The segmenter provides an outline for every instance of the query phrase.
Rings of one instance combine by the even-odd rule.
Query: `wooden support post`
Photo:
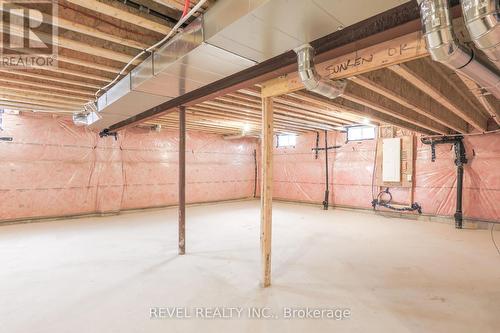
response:
[[[262,269],[262,283],[263,287],[269,287],[271,283],[271,251],[272,229],[272,217],[273,161],[273,103],[272,98],[262,98],[262,166],[261,189],[261,233],[260,237],[261,243]]]
[[[182,105],[179,109],[179,177],[179,243],[179,255],[184,255],[185,253],[185,187],[186,181],[185,170],[186,164],[185,160],[186,142],[186,108]]]

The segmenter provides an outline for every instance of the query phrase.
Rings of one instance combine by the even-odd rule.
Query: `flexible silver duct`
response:
[[[77,126],[88,126],[97,121],[102,118],[101,117],[98,113],[97,108],[97,104],[96,106],[95,102],[92,101],[85,104],[82,111],[78,113],[73,113],[72,118],[73,119],[73,123]]]
[[[341,96],[344,92],[346,85],[346,80],[338,80],[334,81],[323,78],[318,74],[314,66],[314,49],[309,44],[305,44],[295,49],[298,59],[298,70],[299,76],[306,89],[327,97],[333,99]]]
[[[440,62],[454,70],[470,78],[488,91],[497,98],[500,98],[500,79],[499,75],[491,70],[476,59],[472,50],[464,46],[460,45],[454,33],[449,10],[449,0],[418,0],[420,7],[421,17],[424,35],[426,40],[427,48],[433,60]]]
[[[500,69],[500,0],[462,0],[461,3],[466,26],[470,34],[472,40],[475,44],[477,48],[484,52],[489,59]]]
[[[72,115],[73,123],[77,126],[88,126],[97,121],[102,117],[96,112],[84,113],[86,112],[82,112],[80,113],[73,113]]]

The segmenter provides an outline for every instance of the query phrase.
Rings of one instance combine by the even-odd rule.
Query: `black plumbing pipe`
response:
[[[455,223],[455,227],[458,229],[462,229],[463,225],[462,199],[463,195],[463,181],[464,171],[463,167],[468,161],[466,157],[465,147],[463,141],[463,136],[454,136],[452,137],[442,137],[433,139],[425,138],[421,138],[421,143],[431,145],[432,153],[432,162],[436,161],[435,160],[435,145],[440,144],[453,144],[455,153],[455,164],[457,167],[457,184],[456,207],[456,211],[454,215]]]
[[[464,174],[463,166],[457,166],[457,188],[456,207],[456,211],[454,215],[455,221],[455,227],[458,229],[462,229],[463,220],[462,207],[462,202],[463,180],[463,172]]]
[[[458,137],[460,138],[454,142],[454,148],[456,157],[455,162],[457,169],[457,198],[455,218],[455,227],[458,229],[462,229],[463,220],[462,209],[463,180],[464,172],[463,165],[467,163],[465,148],[463,142],[462,137]]]
[[[328,159],[328,140],[327,136],[328,134],[327,130],[324,131],[325,139],[325,163],[326,169],[325,167],[326,180],[326,184],[325,195],[323,203],[324,210],[328,210],[329,204],[329,174],[328,170],[329,166]]]

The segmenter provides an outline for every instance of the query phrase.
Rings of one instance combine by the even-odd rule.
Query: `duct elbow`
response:
[[[308,43],[294,50],[296,51],[298,59],[298,73],[302,83],[303,83],[307,90],[311,91],[332,99],[339,97],[343,94],[347,83],[345,80],[338,80],[334,81],[326,78],[322,78],[317,72],[314,66],[313,57],[314,59],[314,50]]]
[[[421,15],[422,27],[428,50],[433,60],[440,62],[453,70],[462,74],[474,81],[487,90],[497,98],[500,98],[500,80],[499,75],[477,59],[476,59],[473,51],[467,47],[459,44],[454,32],[450,15],[449,6],[449,0],[418,0]],[[462,0],[462,5],[465,11],[473,7],[473,4],[483,8],[494,6],[495,0]],[[490,40],[496,34],[498,40],[498,29],[491,32],[475,34],[478,36],[484,36],[488,35]],[[484,15],[480,17],[488,17]],[[491,6],[484,6],[488,4]]]
[[[462,11],[464,16],[465,24],[473,42],[477,48],[484,52],[487,57],[500,69],[500,3],[495,0],[461,0]]]
[[[77,126],[89,126],[96,122],[102,118],[99,114],[97,110],[97,106],[95,102],[87,102],[89,103],[85,104],[82,111],[77,113],[73,113],[72,117],[73,121],[73,123]]]
[[[347,82],[344,80],[339,80],[335,81],[324,79],[320,79],[317,83],[316,88],[310,90],[327,97],[331,99],[334,99],[343,95]]]
[[[449,4],[448,0],[419,0],[420,11],[423,31],[426,42],[427,48],[433,60],[443,63],[454,69],[459,69],[467,65],[474,56],[471,50],[459,44],[452,27],[452,23],[449,10]]]

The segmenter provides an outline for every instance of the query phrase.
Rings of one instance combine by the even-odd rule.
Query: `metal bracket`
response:
[[[100,138],[107,137],[111,136],[115,138],[115,142],[118,138],[118,133],[116,132],[110,132],[109,129],[105,129],[99,133]]]

